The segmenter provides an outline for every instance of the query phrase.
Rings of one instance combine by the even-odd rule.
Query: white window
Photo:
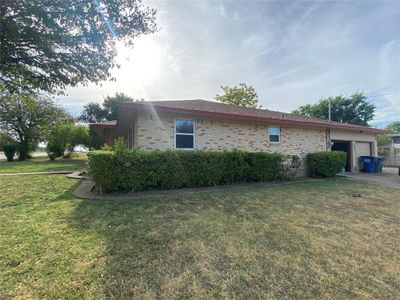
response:
[[[272,143],[280,143],[280,127],[269,127],[268,132],[269,138],[269,142]]]
[[[194,124],[194,120],[182,119],[176,119],[175,122],[175,148],[185,150],[183,149],[189,150],[193,150],[195,147],[195,137],[194,130],[195,132]]]

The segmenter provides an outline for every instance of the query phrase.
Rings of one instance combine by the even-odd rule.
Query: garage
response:
[[[331,149],[333,151],[341,151],[346,153],[347,155],[347,159],[345,169],[346,172],[348,172],[352,170],[351,165],[351,142],[347,141],[345,141],[333,140],[332,143],[333,143]]]
[[[357,160],[358,171],[359,170],[361,169],[360,156],[371,156],[371,143],[369,142],[356,142],[355,145],[355,156]]]

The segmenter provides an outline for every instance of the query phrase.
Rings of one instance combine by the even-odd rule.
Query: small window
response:
[[[269,127],[268,133],[269,135],[269,142],[272,143],[280,143],[280,127]]]
[[[178,149],[194,149],[195,146],[194,141],[194,120],[176,119],[175,124],[175,148]]]

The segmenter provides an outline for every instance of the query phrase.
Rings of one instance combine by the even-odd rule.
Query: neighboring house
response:
[[[233,150],[279,152],[288,155],[298,155],[303,158],[310,152],[333,150],[344,151],[348,153],[347,171],[359,171],[359,155],[377,155],[376,135],[382,133],[382,130],[344,123],[335,122],[293,114],[279,112],[262,109],[249,108],[203,100],[180,100],[178,101],[160,101],[125,103],[119,105],[118,112],[118,119],[114,121],[96,123],[90,125],[107,144],[112,144],[117,137],[125,137],[130,148],[136,147],[148,150],[164,150],[169,149],[214,151]]]
[[[385,156],[384,164],[388,166],[400,166],[400,132],[395,134],[391,135],[392,140],[390,144],[384,145],[379,147],[379,151]]]

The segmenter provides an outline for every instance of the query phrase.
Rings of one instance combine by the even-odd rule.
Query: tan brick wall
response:
[[[174,124],[176,118],[195,119],[195,147],[199,150],[204,150],[217,151],[238,149],[248,151],[254,151],[281,152],[285,154],[305,156],[308,152],[322,151],[326,150],[326,137],[325,130],[285,127],[281,127],[281,144],[272,144],[268,142],[268,124],[254,124],[194,117],[182,116],[163,115],[157,116],[144,113],[140,113],[134,128],[137,130],[136,140],[139,147],[148,150],[158,150],[174,149]]]

